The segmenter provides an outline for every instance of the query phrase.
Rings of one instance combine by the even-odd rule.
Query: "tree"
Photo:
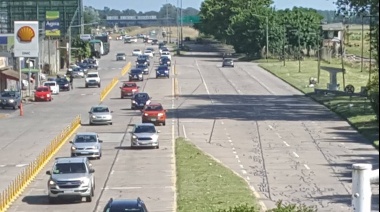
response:
[[[338,12],[339,13],[344,16],[351,17],[364,15],[362,14],[376,16],[372,18],[373,22],[369,24],[372,26],[370,28],[372,36],[372,40],[370,41],[371,45],[371,50],[374,54],[373,53],[374,57],[377,62],[376,66],[372,68],[373,77],[368,84],[369,94],[370,99],[372,104],[372,107],[377,117],[377,121],[379,118],[379,21],[378,23],[379,15],[379,0],[337,0]]]
[[[74,57],[78,60],[82,60],[83,58],[87,58],[91,56],[91,51],[90,44],[86,41],[81,40],[79,37],[72,40],[73,53]]]
[[[98,12],[95,8],[91,7],[89,7],[85,6],[84,9],[83,13],[84,17],[84,23],[86,24],[95,23],[95,22],[99,23],[100,21],[100,17]],[[91,34],[91,26],[85,26],[84,29],[85,33],[87,34]]]

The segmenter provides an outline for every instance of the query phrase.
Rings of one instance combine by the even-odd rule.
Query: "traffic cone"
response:
[[[23,116],[24,114],[22,101],[20,104],[20,116]]]

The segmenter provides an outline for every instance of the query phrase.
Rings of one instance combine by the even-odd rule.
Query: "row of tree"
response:
[[[296,47],[303,46],[308,48],[317,46],[320,39],[320,28],[323,17],[316,10],[307,8],[297,8],[282,10],[276,10],[271,7],[272,0],[205,0],[202,4],[200,14],[201,22],[195,26],[201,33],[211,35],[217,39],[234,46],[235,50],[241,53],[245,53],[249,55],[259,57],[267,42],[267,30],[268,32],[269,48],[271,52],[282,53],[284,46],[291,46]]]
[[[268,29],[269,45],[270,51],[281,55],[285,50],[285,46],[291,46],[299,53],[300,47],[308,49],[319,46],[323,37],[321,31],[321,23],[325,18],[314,9],[294,7],[293,9],[277,10],[273,9],[271,0],[206,0],[202,3],[200,14],[201,22],[195,26],[202,34],[210,35],[223,42],[234,46],[235,50],[241,53],[245,53],[252,56],[261,57],[267,42],[266,32]],[[379,11],[378,0],[337,0],[337,14],[343,17],[347,20],[358,20],[363,15],[370,15],[374,16],[371,26],[371,33],[373,34],[371,42],[373,51],[377,61],[379,52],[378,43],[379,35],[378,18]],[[372,69],[374,73],[374,77],[371,81],[370,90],[376,95],[370,95],[374,103],[374,109],[378,114],[379,108],[378,100],[379,98],[379,87],[378,66]]]

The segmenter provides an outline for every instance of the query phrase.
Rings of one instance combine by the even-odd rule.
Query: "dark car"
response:
[[[136,60],[136,66],[139,65],[145,65],[149,66],[150,65],[148,60],[141,58],[140,58]]]
[[[86,64],[89,69],[96,69],[96,70],[98,69],[98,65],[96,60],[91,58],[84,60],[83,63]]]
[[[129,73],[129,81],[135,81],[133,80],[143,81],[143,70],[138,68],[136,68],[132,69]]]
[[[137,93],[132,97],[131,102],[131,109],[133,110],[138,109],[142,109],[146,106],[144,105],[149,105],[151,98],[148,94],[149,93]]]
[[[2,109],[8,108],[12,108],[15,110],[16,108],[20,108],[21,100],[20,92],[12,91],[5,91],[0,94],[0,104]]]
[[[161,57],[159,62],[161,66],[162,65],[166,65],[170,66],[171,64],[171,60],[167,57]]]
[[[226,67],[226,66],[230,67],[234,67],[234,63],[233,59],[227,59],[229,58],[223,60],[222,67]]]
[[[145,60],[147,63],[149,67],[150,65],[150,59],[149,55],[139,55],[137,59],[138,60]]]
[[[88,64],[84,63],[77,63],[77,64],[84,72],[84,74],[87,74],[88,73],[88,69],[90,69]]]
[[[157,39],[153,39],[151,43],[153,45],[158,45],[158,40]]]
[[[163,77],[167,77],[168,79],[170,75],[169,72],[169,67],[166,65],[160,65],[156,70],[156,78]]]
[[[68,78],[57,78],[56,81],[59,86],[59,89],[62,90],[70,91],[70,82],[66,79]]]
[[[150,74],[149,73],[149,67],[147,65],[143,64],[140,64],[136,65],[136,68],[141,69],[143,70],[143,74],[146,75]]]
[[[148,212],[148,210],[145,204],[140,198],[134,199],[121,199],[115,200],[111,198],[106,205],[103,211],[104,212]]]

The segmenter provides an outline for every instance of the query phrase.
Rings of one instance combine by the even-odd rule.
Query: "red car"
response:
[[[45,86],[41,86],[37,88],[35,92],[35,101],[52,101],[52,92],[50,88],[51,87]]]
[[[134,94],[139,92],[139,88],[140,88],[136,83],[132,82],[124,82],[122,86],[121,88],[120,86],[121,92],[121,98],[123,99],[125,97],[132,97]]]
[[[145,107],[142,111],[142,123],[150,123],[166,125],[166,119],[167,117],[166,112],[167,112],[160,103],[150,103],[150,104],[145,106]]]

